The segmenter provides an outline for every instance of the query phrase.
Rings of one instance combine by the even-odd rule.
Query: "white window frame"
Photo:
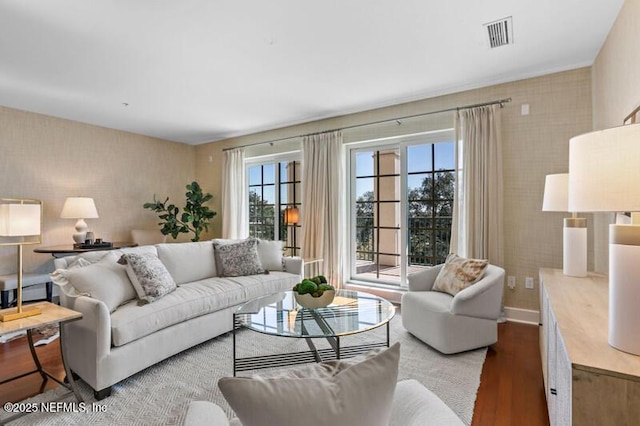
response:
[[[279,162],[287,162],[296,161],[302,164],[302,156],[301,151],[291,151],[287,152],[245,158],[244,163],[245,181],[247,186],[246,201],[247,210],[246,213],[247,221],[250,221],[249,212],[249,190],[250,186],[249,173],[249,168],[255,166],[261,166],[271,164],[275,164],[278,170],[279,170]],[[279,208],[274,208],[274,238],[279,238],[280,234]],[[280,183],[277,178],[280,171],[276,171],[275,194],[275,203],[276,207],[280,207],[280,194],[279,187]],[[302,200],[302,194],[300,194],[300,200]]]
[[[407,147],[415,145],[434,144],[445,140],[454,142],[454,159],[456,154],[455,145],[454,128],[448,128],[439,130],[365,141],[350,143],[346,146],[347,151],[348,189],[349,211],[347,222],[349,237],[347,244],[348,255],[346,265],[346,280],[348,284],[377,288],[398,289],[408,289],[407,277],[408,261],[408,225],[406,196],[407,192]],[[356,253],[355,249],[356,241],[356,210],[351,208],[355,203],[356,193],[355,182],[356,184],[355,155],[359,152],[377,150],[392,147],[398,147],[400,154],[400,222],[401,243],[400,252],[401,262],[400,285],[395,282],[380,280],[366,280],[356,277]]]

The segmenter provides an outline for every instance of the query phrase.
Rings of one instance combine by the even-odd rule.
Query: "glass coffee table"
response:
[[[277,293],[251,300],[240,306],[234,314],[233,343],[233,372],[235,377],[237,372],[267,368],[279,367],[312,362],[319,362],[350,357],[363,353],[377,347],[389,347],[389,323],[395,313],[395,308],[389,301],[369,293],[343,290],[338,290],[332,304],[326,307],[312,310],[304,308],[297,304],[292,291]],[[237,358],[236,330],[240,327],[268,335],[304,339],[309,347],[308,351]],[[386,324],[386,342],[377,342],[341,347],[341,337],[373,330]],[[327,339],[330,348],[317,348],[313,339]]]

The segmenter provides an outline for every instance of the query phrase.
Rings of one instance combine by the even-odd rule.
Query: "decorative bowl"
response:
[[[298,294],[295,290],[293,293],[297,303],[303,307],[309,309],[313,309],[322,308],[327,306],[332,303],[335,295],[335,290],[325,290],[320,297],[313,297],[312,294]]]

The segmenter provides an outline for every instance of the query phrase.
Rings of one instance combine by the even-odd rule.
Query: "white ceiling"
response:
[[[483,86],[591,65],[606,37],[624,0],[320,0],[1,0],[0,5],[0,105],[176,141],[196,144]],[[515,44],[489,50],[482,24],[512,15]]]

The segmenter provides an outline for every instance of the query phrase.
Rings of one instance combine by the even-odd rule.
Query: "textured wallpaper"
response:
[[[155,214],[142,208],[142,203],[152,200],[154,194],[168,196],[184,205],[184,186],[195,178],[195,148],[191,146],[18,110],[0,107],[0,197],[41,199],[44,204],[44,223],[43,246],[72,243],[75,220],[59,218],[66,196],[93,196],[100,218],[86,221],[96,237],[109,241],[129,241],[132,228],[153,229],[157,227]],[[25,271],[40,268],[50,268],[51,255],[32,253],[33,246],[25,246]],[[15,248],[0,248],[0,273],[15,273]]]

